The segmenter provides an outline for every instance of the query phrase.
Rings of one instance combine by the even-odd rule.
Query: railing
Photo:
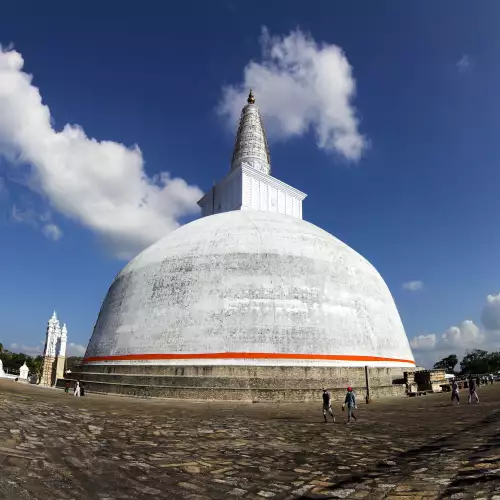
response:
[[[20,374],[20,370],[13,369],[9,368],[4,368],[5,375],[6,374],[10,374],[15,376],[19,376]]]

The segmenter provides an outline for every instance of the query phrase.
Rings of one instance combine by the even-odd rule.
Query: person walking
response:
[[[351,417],[353,418],[356,423],[357,419],[353,412],[353,409],[357,409],[356,400],[355,395],[351,387],[348,387],[346,396],[344,402],[343,408],[344,410],[347,405],[347,425],[349,425],[351,421]]]
[[[329,413],[332,418],[333,422],[335,422],[335,418],[331,407],[331,396],[329,392],[326,388],[323,388],[323,392],[322,396],[323,400],[323,411],[324,421],[327,422],[327,413]]]
[[[477,392],[477,386],[476,379],[472,377],[470,377],[468,386],[469,388],[468,404],[470,404],[472,400],[472,396],[475,396],[476,400],[476,403],[479,403],[479,398]]]
[[[459,388],[458,384],[454,378],[451,385],[452,392],[451,397],[452,405],[453,403],[454,405],[455,399],[458,405],[460,401],[459,392]]]
[[[74,392],[74,396],[79,397],[80,397],[80,385],[78,380],[76,383],[76,384]]]

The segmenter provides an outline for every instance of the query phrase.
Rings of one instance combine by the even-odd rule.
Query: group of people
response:
[[[79,381],[77,381],[73,390],[73,392],[74,396],[78,397],[83,396],[85,395],[85,391],[84,384]],[[70,387],[71,389],[70,382],[66,382],[65,387],[65,393],[69,395]]]
[[[494,378],[493,374],[489,374],[491,375],[485,375],[481,377],[477,377],[477,384],[478,386],[482,384],[486,386],[489,382],[492,385],[494,382]]]
[[[345,411],[347,408],[347,425],[351,424],[351,419],[353,419],[355,423],[357,420],[353,410],[357,408],[356,402],[356,398],[352,388],[348,386],[346,395],[344,399],[344,403],[342,406],[342,411]],[[334,422],[336,421],[331,405],[331,395],[329,391],[325,388],[323,388],[323,413],[324,421],[327,422],[327,414],[329,414]]]
[[[472,400],[474,397],[476,403],[479,403],[479,397],[477,392],[477,388],[481,383],[481,382],[486,384],[489,382],[493,385],[494,377],[491,375],[482,378],[470,376],[468,379],[468,404],[472,404]],[[342,411],[347,410],[347,425],[351,424],[351,420],[358,421],[353,411],[357,409],[356,398],[352,388],[348,386],[346,395],[342,407]],[[331,404],[332,401],[330,392],[325,388],[323,388],[323,412],[324,422],[328,421],[327,415],[329,414],[333,422],[336,421]],[[451,386],[451,399],[453,404],[460,404],[459,387],[457,380],[453,378]]]
[[[476,403],[479,403],[479,397],[477,393],[477,389],[481,382],[487,384],[489,381],[492,385],[494,380],[493,375],[486,376],[482,378],[478,376],[479,377],[474,377],[471,375],[468,379],[468,404],[471,404],[473,397]],[[451,398],[453,404],[460,404],[459,387],[458,383],[455,378],[452,380],[451,389],[452,393]]]

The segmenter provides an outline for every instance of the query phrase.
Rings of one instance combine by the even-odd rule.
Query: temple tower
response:
[[[202,217],[235,210],[256,210],[267,211],[292,216],[302,219],[302,202],[306,196],[304,193],[271,176],[271,160],[265,130],[260,112],[255,103],[255,99],[251,90],[246,105],[242,110],[235,141],[230,170],[227,176],[214,186],[198,203],[202,210]]]
[[[44,356],[41,380],[39,385],[50,386],[53,384],[53,379],[54,363],[56,356],[57,332],[60,328],[55,310],[52,316],[49,320],[46,329],[46,341],[43,356]]]
[[[61,327],[55,311],[48,322],[46,332],[46,340],[43,357],[44,355],[42,374],[40,381],[40,385],[50,386],[54,385],[58,378],[63,378],[64,374],[65,359],[66,355],[67,335],[67,329],[65,324],[61,330]]]
[[[67,335],[67,327],[64,323],[61,330],[61,334],[58,347],[56,367],[56,380],[64,378],[65,367],[66,357]]]

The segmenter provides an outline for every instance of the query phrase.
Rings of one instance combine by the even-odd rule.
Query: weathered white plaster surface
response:
[[[24,363],[20,369],[20,378],[24,380],[26,380],[28,379],[29,369],[26,364],[26,362],[24,362]]]
[[[147,249],[129,263],[117,276],[106,296],[85,357],[110,356],[130,354],[150,354],[242,352],[371,356],[413,360],[413,356],[400,318],[390,292],[379,274],[369,262],[349,247],[323,230],[298,218],[262,211],[242,210],[202,218],[180,228]],[[141,361],[147,363],[196,365],[208,364],[235,365],[274,365],[359,366],[373,363],[350,361],[267,359],[240,359],[196,359]],[[413,366],[408,363],[378,362],[376,366]]]
[[[251,168],[242,166],[242,209],[263,210],[292,216],[302,218],[302,202],[306,195],[300,191],[277,179],[269,175],[261,173]]]
[[[246,165],[242,165],[233,170],[221,181],[214,186],[198,203],[201,208],[203,217],[228,211],[245,209],[254,210],[261,210],[284,214],[302,218],[302,201],[307,197],[304,193],[273,177]]]
[[[67,343],[67,337],[68,339],[67,332],[67,327],[64,323],[61,332],[59,344],[58,355],[60,357],[65,357],[66,353]]]
[[[52,357],[56,356],[57,345],[61,335],[61,331],[60,324],[55,311],[49,320],[47,325],[46,334],[46,341],[44,351],[44,356]]]
[[[237,132],[236,137],[231,165],[231,170],[235,170],[243,164],[247,165],[262,173],[271,174],[271,162],[267,139],[260,111],[249,96],[248,104],[242,110]]]

